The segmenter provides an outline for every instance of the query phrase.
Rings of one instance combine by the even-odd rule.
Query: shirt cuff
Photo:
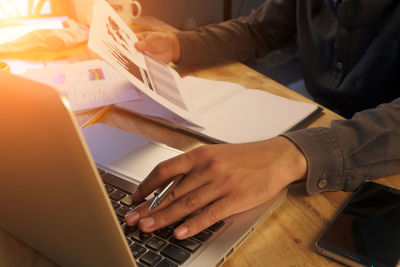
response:
[[[342,190],[344,185],[343,176],[343,159],[342,152],[338,143],[338,139],[335,133],[329,128],[324,128],[320,127],[316,128],[304,129],[286,133],[282,135],[286,137],[294,143],[299,148],[306,158],[308,167],[306,181],[306,189],[309,194],[314,194],[327,191],[335,191]]]
[[[199,50],[195,48],[197,41],[198,43],[198,36],[192,32],[191,31],[187,31],[185,32],[175,32],[175,34],[179,42],[181,51],[181,57],[179,61],[180,62],[174,62],[177,66],[192,64],[198,62],[200,62],[202,57],[204,56],[199,55]]]

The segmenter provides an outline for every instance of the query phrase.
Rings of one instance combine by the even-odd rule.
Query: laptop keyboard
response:
[[[127,242],[136,261],[138,267],[145,266],[169,267],[178,266],[186,262],[190,257],[194,253],[217,232],[219,231],[225,222],[220,221],[191,238],[180,240],[173,237],[173,232],[174,228],[181,224],[185,220],[182,220],[167,227],[155,231],[151,233],[146,233],[141,231],[136,227],[130,227],[125,224],[124,219],[125,214],[131,210],[135,205],[132,203],[131,194],[137,186],[99,168],[99,172],[104,182],[105,187],[122,228],[126,236]]]

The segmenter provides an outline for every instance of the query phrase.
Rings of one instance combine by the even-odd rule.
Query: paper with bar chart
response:
[[[196,124],[199,120],[198,115],[195,110],[191,110],[188,108],[178,85],[180,78],[178,74],[172,68],[148,55],[138,52],[134,47],[134,43],[137,42],[137,37],[106,1],[102,0],[95,3],[94,14],[90,29],[89,42],[89,48],[95,52],[104,59],[143,92],[154,100],[172,111],[183,118]]]

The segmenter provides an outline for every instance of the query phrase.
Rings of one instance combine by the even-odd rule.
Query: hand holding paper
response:
[[[137,37],[139,41],[135,44],[135,48],[139,51],[143,53],[150,53],[159,60],[165,63],[168,63],[172,61],[175,62],[179,61],[181,56],[180,49],[180,45],[175,34],[167,32],[153,32],[149,33],[138,33]]]
[[[103,58],[142,92],[140,99],[119,104],[118,106],[125,109],[147,117],[165,125],[188,132],[215,142],[239,143],[262,140],[270,138],[292,129],[319,109],[317,105],[290,100],[285,98],[270,94],[264,91],[255,89],[247,89],[237,84],[225,82],[220,82],[192,77],[181,78],[178,73],[169,66],[158,61],[140,52],[135,48],[138,38],[107,3],[103,0],[97,0],[95,6],[96,15],[92,22],[89,37],[89,48]],[[172,47],[176,47],[173,41],[166,41],[166,46],[154,47],[153,51],[165,54],[165,61],[174,60],[175,55],[168,54]],[[161,40],[169,40],[163,36],[156,36],[150,38],[161,38]]]

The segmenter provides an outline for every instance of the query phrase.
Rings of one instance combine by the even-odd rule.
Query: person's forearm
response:
[[[179,64],[189,64],[214,63],[219,61],[236,60],[242,61],[251,58],[259,57],[272,50],[282,47],[290,42],[294,41],[296,29],[295,1],[277,1],[274,0],[266,2],[248,16],[218,24],[202,27],[194,31],[176,33],[180,43],[182,51],[182,57]]]
[[[290,139],[297,145],[306,157],[308,165],[307,182],[307,189],[309,193],[316,193],[325,191],[348,190],[354,190],[363,181],[385,176],[400,172],[400,98],[390,103],[381,105],[376,108],[357,113],[352,119],[340,121],[333,121],[330,128],[321,128],[305,129],[285,134]]]

